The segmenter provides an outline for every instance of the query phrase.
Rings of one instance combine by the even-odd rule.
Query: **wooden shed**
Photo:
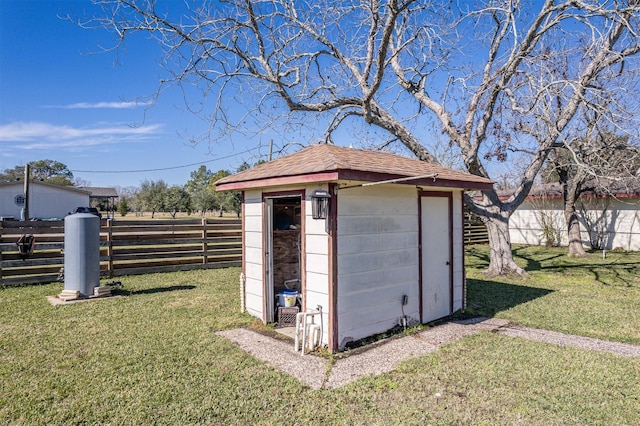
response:
[[[351,342],[386,331],[405,322],[409,324],[426,323],[445,317],[464,307],[465,290],[463,246],[463,190],[488,189],[494,184],[491,180],[390,153],[319,144],[220,180],[216,184],[217,190],[237,190],[243,192],[243,305],[247,312],[267,323],[278,322],[280,295],[292,289],[299,292],[299,309],[322,308],[322,343],[333,352],[342,350]]]

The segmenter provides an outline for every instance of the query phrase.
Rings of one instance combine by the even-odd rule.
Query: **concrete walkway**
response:
[[[246,329],[225,330],[215,333],[236,343],[239,347],[255,357],[281,370],[314,389],[331,389],[340,387],[367,375],[379,375],[393,370],[403,361],[433,352],[442,345],[482,331],[491,331],[511,337],[518,337],[563,346],[568,346],[611,353],[623,356],[640,357],[640,346],[565,334],[543,330],[510,325],[508,320],[479,318],[469,320],[451,321],[408,336],[395,337],[375,343],[365,350],[357,350],[345,357],[336,359],[332,366],[328,359],[310,355],[303,356],[294,350],[291,342],[277,339]]]

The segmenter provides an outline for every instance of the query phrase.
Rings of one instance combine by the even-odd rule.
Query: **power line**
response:
[[[161,168],[148,169],[130,170],[70,170],[71,172],[78,173],[139,173],[160,171],[171,170],[201,165],[230,158],[238,155],[250,152],[257,148],[252,148],[244,151],[232,154],[214,159],[201,162],[193,163],[184,165]]]

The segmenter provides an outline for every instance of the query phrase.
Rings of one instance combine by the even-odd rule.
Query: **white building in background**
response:
[[[591,248],[611,250],[619,248],[635,251],[640,250],[640,191],[618,191],[611,195],[588,193],[583,194],[577,204],[583,245],[587,248]],[[564,217],[564,204],[559,184],[547,184],[533,188],[530,195],[514,213],[510,220],[510,232],[511,242],[515,244],[545,245],[551,229],[555,230],[554,243],[565,247],[568,243],[566,223]]]
[[[89,205],[90,192],[70,186],[61,186],[38,181],[29,181],[29,218],[47,219],[54,218],[63,218],[77,207]],[[24,181],[0,183],[0,217],[20,220],[25,201],[24,186]]]

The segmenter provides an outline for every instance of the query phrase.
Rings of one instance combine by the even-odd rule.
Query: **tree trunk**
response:
[[[584,249],[581,238],[580,224],[576,213],[574,197],[567,197],[565,201],[564,215],[567,226],[568,236],[568,257],[585,257],[590,255]]]
[[[562,168],[559,172],[560,181],[562,185],[564,206],[564,214],[568,235],[568,257],[584,257],[588,256],[583,247],[581,237],[580,226],[575,206],[576,201],[580,195],[582,187],[587,177],[579,170],[574,177],[569,177],[569,168]]]
[[[491,251],[489,268],[484,273],[489,276],[507,275],[508,274],[526,275],[526,271],[518,266],[515,262],[511,250],[511,245],[509,231],[509,215],[505,211],[489,217],[483,217],[488,232],[490,251]]]

